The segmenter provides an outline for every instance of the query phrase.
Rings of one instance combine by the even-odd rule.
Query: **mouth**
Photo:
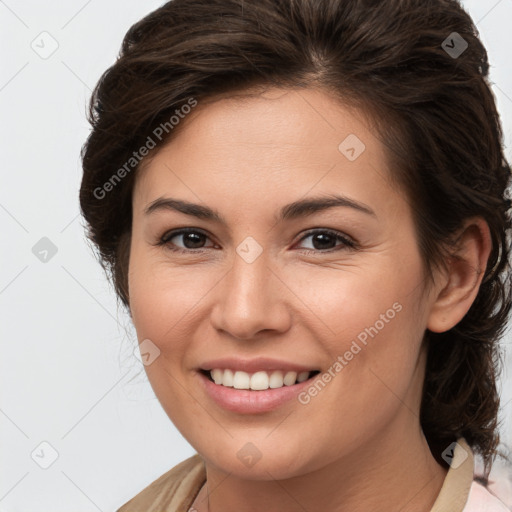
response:
[[[319,370],[315,370],[299,372],[279,370],[269,371],[259,371],[251,373],[229,369],[215,368],[210,370],[200,369],[199,372],[205,376],[209,381],[220,387],[232,388],[236,389],[254,391],[265,391],[269,389],[275,389],[292,386],[312,379],[321,372]]]

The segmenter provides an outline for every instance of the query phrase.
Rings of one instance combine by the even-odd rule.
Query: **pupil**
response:
[[[315,248],[315,249],[330,248],[332,247],[326,247],[325,244],[320,243],[320,247],[317,246],[319,245],[314,242],[319,239],[321,241],[327,242],[327,245],[329,245],[329,240],[332,244],[332,239],[331,235],[327,234],[315,234],[313,238],[313,244]]]
[[[332,236],[328,234],[317,234],[313,236],[313,244],[315,249],[319,249],[332,248],[332,244],[333,240]],[[192,249],[195,248],[200,248],[203,241],[201,239],[203,235],[195,233],[186,233],[184,236],[185,247]]]
[[[184,237],[185,246],[188,248],[197,248],[201,246],[201,242],[200,238],[203,236],[196,233],[186,233]],[[186,242],[191,242],[191,246]],[[199,244],[199,246],[194,245],[194,243]],[[195,237],[195,240],[192,240],[192,237]]]

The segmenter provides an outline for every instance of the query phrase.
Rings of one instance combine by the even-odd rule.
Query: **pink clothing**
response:
[[[500,499],[495,496],[481,484],[475,481],[473,481],[471,485],[468,500],[462,512],[510,512],[511,509],[506,506]]]

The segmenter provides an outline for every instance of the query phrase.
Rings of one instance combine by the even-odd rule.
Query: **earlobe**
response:
[[[441,289],[436,291],[427,324],[427,329],[433,332],[445,332],[458,324],[469,310],[477,295],[483,278],[492,246],[490,231],[486,222],[482,218],[478,217],[468,220],[460,231],[456,250],[447,262],[447,273],[442,283]]]

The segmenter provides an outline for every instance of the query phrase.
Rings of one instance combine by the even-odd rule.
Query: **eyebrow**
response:
[[[340,195],[330,195],[326,197],[317,197],[299,200],[284,206],[281,210],[277,219],[278,221],[289,220],[306,217],[325,210],[336,207],[348,207],[369,215],[376,217],[375,213],[369,206],[344,196]],[[183,200],[161,197],[150,203],[145,210],[145,216],[160,210],[172,210],[201,219],[213,221],[226,225],[227,223],[223,217],[215,210],[208,207]]]

